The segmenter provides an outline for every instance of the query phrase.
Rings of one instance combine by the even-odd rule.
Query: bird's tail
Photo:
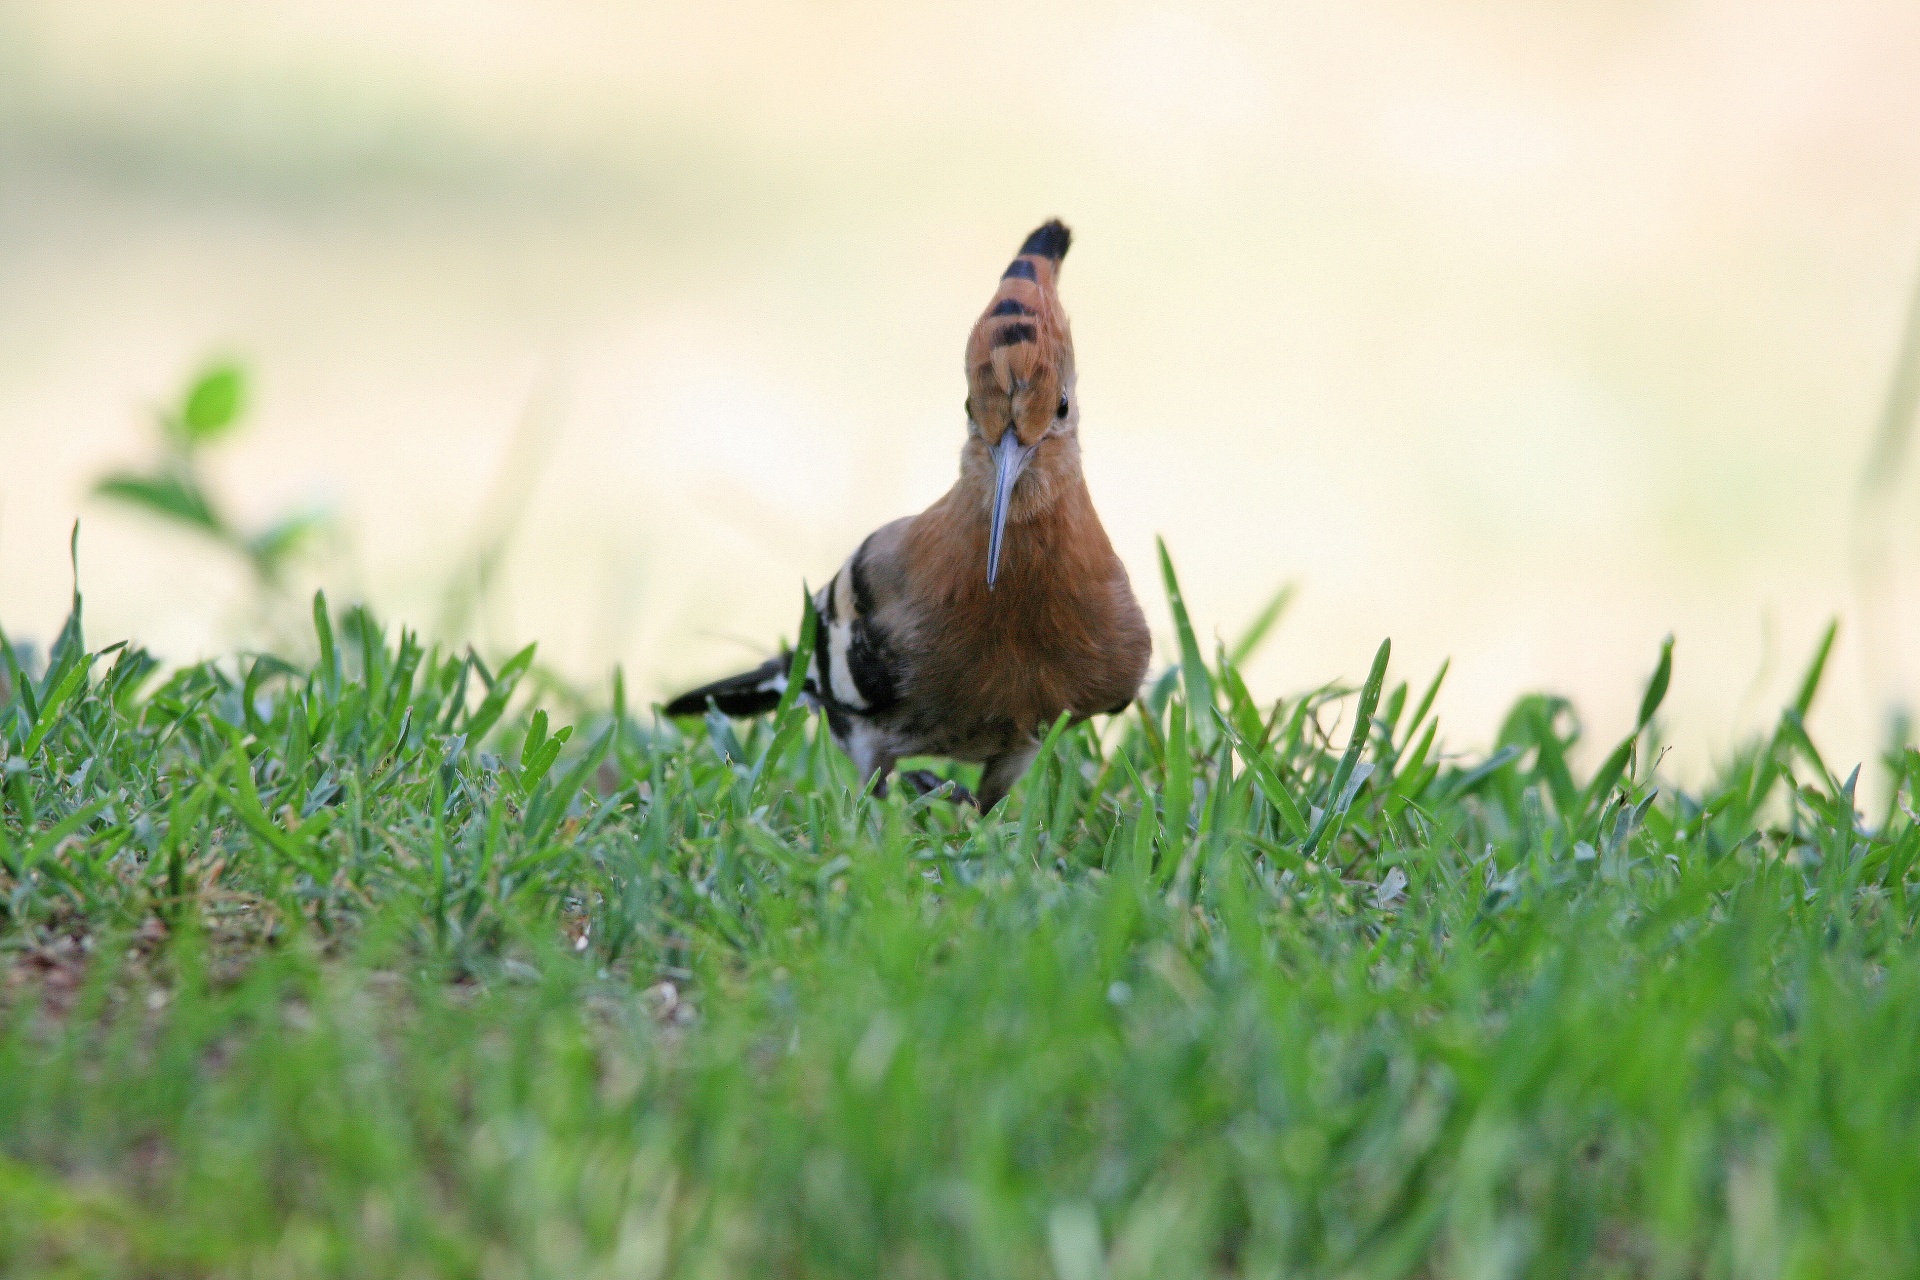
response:
[[[786,688],[792,657],[784,652],[750,671],[718,680],[683,694],[666,704],[664,711],[670,718],[705,715],[710,705],[726,715],[734,717],[748,717],[764,714],[775,710]]]

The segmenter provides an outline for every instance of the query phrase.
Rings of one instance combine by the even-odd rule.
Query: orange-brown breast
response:
[[[959,486],[914,521],[902,545],[904,576],[913,600],[918,653],[908,699],[922,706],[927,717],[964,728],[1006,726],[1019,735],[1039,731],[1067,710],[1077,719],[1116,710],[1136,696],[1150,657],[1150,637],[1124,570],[1099,520],[1077,466],[1047,509],[1009,531],[998,583],[990,590],[985,581],[987,522],[966,487]]]

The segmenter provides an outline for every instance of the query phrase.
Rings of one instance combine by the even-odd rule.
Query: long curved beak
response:
[[[988,554],[987,581],[990,591],[997,579],[1005,526],[1012,492],[1018,479],[1026,467],[1036,446],[1022,445],[1017,430],[1010,424],[991,451],[996,471]]]

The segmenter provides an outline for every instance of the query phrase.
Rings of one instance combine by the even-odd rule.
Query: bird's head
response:
[[[996,582],[1006,526],[1051,504],[1054,467],[1048,466],[1050,455],[1077,465],[1078,406],[1070,328],[1057,294],[1058,273],[1072,239],[1069,229],[1056,218],[1033,230],[1003,275],[990,303],[972,330],[966,347],[969,435],[962,471],[986,481],[991,498],[987,575],[989,588]]]

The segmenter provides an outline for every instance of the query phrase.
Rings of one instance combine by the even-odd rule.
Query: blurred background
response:
[[[1152,537],[1168,538],[1200,628],[1232,637],[1283,582],[1299,597],[1250,674],[1266,697],[1361,674],[1382,635],[1415,684],[1451,656],[1441,713],[1455,745],[1484,744],[1517,694],[1542,688],[1574,695],[1600,748],[1628,727],[1663,634],[1679,637],[1667,717],[1677,765],[1702,769],[1775,715],[1830,616],[1844,623],[1814,730],[1840,768],[1877,746],[1887,710],[1920,692],[1919,484],[1896,473],[1862,521],[1862,476],[1887,401],[1920,262],[1920,11],[1910,0],[1198,4],[618,4],[585,0],[0,1],[0,623],[45,640],[64,614],[75,516],[93,642],[131,636],[180,661],[251,641],[261,625],[244,564],[90,491],[103,473],[151,459],[155,419],[210,360],[236,358],[250,375],[245,428],[208,455],[209,483],[246,526],[317,507],[334,518],[286,588],[367,600],[392,619],[491,646],[539,639],[544,659],[585,682],[622,663],[638,697],[757,658],[794,626],[802,579],[821,582],[871,526],[926,505],[950,483],[963,430],[962,340],[1025,231],[1057,213],[1078,233],[1063,279],[1079,350],[1087,466],[1097,502],[1169,652]]]

